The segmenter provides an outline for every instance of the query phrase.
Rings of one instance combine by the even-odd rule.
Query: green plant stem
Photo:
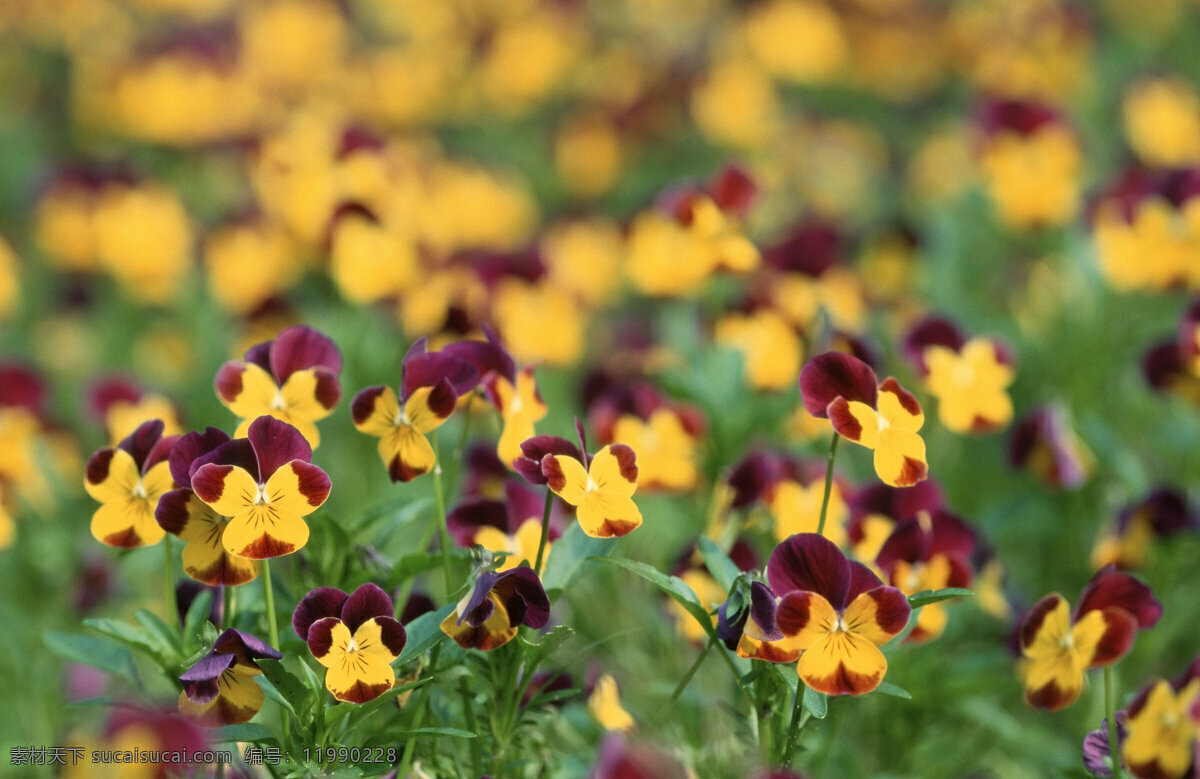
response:
[[[714,632],[710,637],[704,648],[677,685],[670,697],[668,701],[668,705],[673,704],[680,696],[686,688],[714,646],[718,639]]]
[[[164,617],[168,624],[175,624],[179,622],[178,610],[176,606],[174,582],[173,562],[170,541],[170,534],[163,536],[164,562],[164,602],[165,610]]]
[[[534,566],[534,571],[541,576],[545,550],[547,546],[550,516],[553,499],[553,492],[547,487],[543,510],[542,523],[539,545]]]
[[[798,684],[789,727],[781,759],[782,766],[786,769],[790,769],[791,767],[799,733],[804,720],[803,700],[804,692],[806,688],[802,680]]]
[[[1108,738],[1112,767],[1112,773],[1113,779],[1122,779],[1123,775],[1121,768],[1121,752],[1118,737],[1118,729],[1116,720],[1114,675],[1112,665],[1106,665],[1104,671],[1105,707],[1107,719]]]
[[[412,731],[421,728],[428,703],[432,683],[421,688],[421,692],[413,722]],[[398,776],[403,777],[409,776],[411,765],[416,743],[417,737],[413,736],[408,739],[405,745],[402,761]],[[432,676],[436,673],[436,669],[441,647],[440,642],[432,649],[429,674]]]
[[[270,647],[279,648],[279,639],[270,569],[270,559],[263,559],[261,569],[261,575],[263,582],[265,603],[267,614]]]
[[[222,619],[224,629],[233,626],[233,587],[225,584],[222,588],[223,592]]]
[[[826,522],[827,514],[831,493],[835,458],[840,436],[835,432],[832,440],[827,462],[827,467],[825,476],[823,498],[821,507],[817,534],[822,535]]]
[[[443,484],[441,461],[437,435],[435,431],[433,439],[433,444],[436,460],[433,470],[438,523],[437,528],[439,535],[440,547],[446,592],[448,597],[453,590],[450,567],[450,540],[447,523],[446,506]]]
[[[465,720],[469,730],[476,734],[476,738],[470,739],[472,772],[476,776],[484,776],[481,749],[479,742],[477,720],[466,678],[460,678],[458,687],[463,707]]]

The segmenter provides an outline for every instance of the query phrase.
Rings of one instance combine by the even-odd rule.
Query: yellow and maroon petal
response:
[[[1020,644],[1023,652],[1027,657],[1035,648],[1040,642],[1059,643],[1070,628],[1070,612],[1068,603],[1058,593],[1051,593],[1043,598],[1031,608],[1023,619],[1020,628]]]
[[[888,377],[879,387],[878,406],[879,414],[885,418],[891,428],[914,433],[923,426],[924,416],[918,401],[911,393],[901,387],[894,378]]]
[[[1139,629],[1145,629],[1153,626],[1161,616],[1163,609],[1162,605],[1154,596],[1149,586],[1129,574],[1116,571],[1113,565],[1108,565],[1095,574],[1083,591],[1074,613],[1077,619],[1090,610],[1105,610],[1111,608],[1119,608],[1133,616]]]
[[[844,398],[839,397],[829,404],[828,416],[835,432],[845,438],[870,449],[875,449],[879,437],[880,423],[879,416],[873,408],[859,401],[848,401]]]
[[[259,485],[249,472],[238,466],[209,463],[200,467],[192,476],[192,488],[198,497],[207,504],[218,514],[225,516],[233,516],[253,506],[258,498]]]
[[[384,617],[393,618],[394,608],[391,598],[377,585],[369,582],[362,585],[353,592],[345,602],[340,611],[340,617],[351,631],[357,631],[360,626],[372,619]]]
[[[874,467],[879,478],[887,484],[894,487],[910,487],[925,479],[928,474],[928,467],[925,456],[925,443],[918,433],[890,428],[879,433],[874,453]]]
[[[592,458],[588,474],[599,490],[624,497],[631,497],[636,490],[638,475],[636,456],[632,448],[624,444],[613,444],[603,448]]]
[[[1112,608],[1101,611],[1088,611],[1074,626],[1072,632],[1073,640],[1081,657],[1085,659],[1087,667],[1097,667],[1112,664],[1124,656],[1131,648],[1138,628],[1135,618],[1126,611],[1116,608]]]
[[[887,669],[887,660],[878,647],[868,638],[850,632],[836,631],[825,636],[807,648],[799,660],[797,671],[806,684],[819,692],[829,695],[862,695],[875,689],[883,679]]]
[[[602,538],[619,537],[627,534],[638,528],[642,523],[642,516],[637,506],[631,498],[617,494],[593,490],[584,494],[576,513],[581,528],[587,536]]]
[[[144,498],[130,497],[124,500],[108,502],[99,507],[94,514],[89,528],[95,538],[106,545],[122,548],[131,548],[156,544],[161,541],[165,533],[154,518],[154,506]]]
[[[416,389],[405,401],[404,414],[411,425],[422,434],[430,432],[440,426],[452,413],[456,406],[458,396],[448,380],[443,380],[435,385]]]
[[[511,625],[506,610],[495,595],[488,595],[493,603],[493,610],[490,616],[478,627],[473,626],[466,620],[459,621],[459,616],[456,611],[449,614],[440,625],[441,630],[464,649],[472,648],[489,651],[504,645],[517,634],[517,627]]]
[[[123,449],[113,447],[101,450],[93,455],[89,460],[86,467],[84,487],[90,496],[101,503],[107,503],[123,500],[132,496],[141,478],[140,469],[131,454]]]
[[[219,400],[237,416],[244,419],[253,418],[268,412],[277,399],[279,389],[273,377],[261,367],[253,363],[238,361],[224,363],[218,371],[215,381],[215,387]]]
[[[308,642],[311,650],[320,663],[327,668],[325,685],[336,699],[360,704],[372,700],[390,689],[396,680],[390,664],[398,654],[393,654],[384,639],[379,623],[374,620],[367,621],[351,637],[347,627],[339,620],[328,618],[314,623],[310,629]],[[395,633],[389,630],[391,637],[395,644]]]
[[[238,586],[254,579],[258,574],[257,562],[234,557],[225,550],[222,539],[227,519],[218,515],[188,489],[177,489],[162,495],[155,512],[155,517],[161,527],[187,542],[182,553],[183,570],[193,579],[212,586]]]
[[[864,637],[878,645],[883,645],[904,629],[908,622],[911,612],[911,608],[905,596],[898,588],[883,586],[861,593],[851,601],[842,618],[848,631]]]
[[[351,412],[353,421],[358,431],[375,436],[383,436],[395,428],[400,415],[399,405],[394,391],[387,387],[380,385],[366,388],[357,393],[351,403]]]
[[[571,456],[559,454],[549,454],[542,458],[541,469],[550,489],[568,503],[575,506],[580,505],[588,488],[589,475],[579,460]]]
[[[803,649],[809,649],[823,639],[830,631],[834,630],[838,622],[838,614],[828,600],[818,593],[807,591],[794,591],[787,594],[781,599],[776,614],[776,624],[779,630],[794,641],[795,645]]]
[[[335,379],[342,367],[342,357],[337,347],[329,337],[319,331],[303,325],[295,325],[282,330],[270,345],[268,354],[271,373],[283,384],[296,372],[321,367],[333,375]]]
[[[310,444],[297,428],[286,422],[271,416],[260,416],[252,421],[247,431],[247,436],[254,450],[259,470],[259,479],[267,479],[284,465],[295,460],[311,463],[312,455],[312,448]]]
[[[307,462],[295,460],[285,464],[273,473],[267,481],[264,490],[266,500],[273,506],[300,516],[306,516],[314,511],[326,501],[331,489],[331,482],[327,474],[319,467]]]
[[[381,438],[377,448],[393,482],[407,482],[430,471],[436,463],[436,456],[431,445],[426,438],[410,425],[403,425],[393,429]]]
[[[188,699],[186,692],[181,692],[178,705],[180,712],[199,721],[203,725],[211,727],[248,722],[261,708],[265,700],[263,689],[253,678],[262,672],[252,667],[238,665],[224,672],[220,678],[220,693],[206,703],[195,703]]]
[[[328,415],[336,406],[341,396],[341,386],[336,374],[324,367],[317,367],[294,372],[279,389],[284,406],[292,415],[309,420],[318,420]]]
[[[232,517],[224,532],[222,541],[225,548],[229,553],[239,557],[260,560],[291,554],[304,546],[309,538],[309,527],[298,514],[269,504],[252,506]]]
[[[159,498],[165,493],[174,489],[178,486],[171,475],[169,463],[165,460],[157,463],[145,470],[141,480],[142,490],[151,504],[156,504]]]
[[[768,562],[767,573],[768,584],[776,594],[785,594],[797,590],[814,592],[825,598],[834,609],[839,611],[845,607],[854,573],[845,556],[837,546],[822,536],[814,533],[802,533],[790,537],[779,544],[772,553]],[[883,583],[876,578],[877,586]]]
[[[307,641],[308,632],[312,624],[321,619],[330,617],[339,618],[343,607],[348,598],[347,594],[341,590],[330,587],[321,587],[308,592],[294,610],[292,618],[292,626],[297,636],[303,640]]]
[[[775,663],[789,663],[797,661],[803,651],[796,641],[794,637],[786,637],[773,641],[767,641],[754,637],[753,632],[749,630],[742,633],[735,650],[739,657],[762,660]],[[748,620],[747,628],[752,624]]]
[[[847,401],[857,401],[872,407],[876,404],[877,377],[869,365],[855,357],[839,352],[827,352],[810,359],[801,370],[799,382],[805,409],[814,417],[827,418],[829,405],[840,396]]]

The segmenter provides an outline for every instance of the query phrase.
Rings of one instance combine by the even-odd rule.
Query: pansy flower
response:
[[[182,432],[179,422],[179,413],[175,404],[163,396],[145,391],[128,379],[116,375],[97,380],[88,391],[89,410],[94,417],[102,421],[114,445],[132,432],[143,422],[158,418],[164,422],[164,435],[176,435]]]
[[[876,564],[891,584],[908,595],[927,590],[936,590],[950,587],[961,588],[969,586],[973,577],[971,561],[976,547],[975,532],[960,519],[945,511],[939,510],[932,513],[922,511],[915,516],[897,524],[877,555]],[[926,605],[920,610],[916,624],[906,640],[920,643],[936,638],[943,632],[947,619],[946,604],[939,602]]]
[[[549,621],[550,609],[549,600],[537,574],[529,567],[521,566],[504,572],[486,571],[479,574],[472,588],[440,625],[441,630],[463,648],[490,651],[504,645],[514,638],[522,624],[538,629]]]
[[[635,728],[635,720],[621,704],[619,688],[616,680],[611,674],[601,674],[596,680],[592,691],[587,700],[588,709],[594,719],[607,731],[629,732]]]
[[[647,489],[684,490],[693,488],[699,479],[697,437],[689,428],[688,421],[671,408],[661,406],[644,419],[628,414],[620,416],[613,425],[612,440],[623,441],[639,453],[639,485]]]
[[[393,617],[394,609],[391,598],[374,583],[366,583],[349,595],[339,589],[324,587],[311,591],[302,599],[293,614],[292,625],[297,635],[307,643],[313,655],[326,669],[325,686],[338,700],[362,704],[392,689],[396,677],[391,665],[402,652],[407,638],[405,628]]]
[[[522,456],[512,462],[513,468],[530,483],[536,486],[547,486],[549,479],[542,471],[542,463],[545,457],[561,455],[578,460],[584,459],[580,447],[561,437],[546,435],[538,435],[524,441],[520,445]]]
[[[800,383],[805,408],[815,416],[829,418],[837,434],[874,451],[874,464],[877,475],[887,484],[897,487],[910,486],[926,478],[928,468],[925,457],[925,444],[919,433],[924,421],[924,415],[916,398],[890,377],[877,386],[875,372],[861,360],[841,352],[828,352],[811,359],[801,372]]]
[[[994,340],[982,338],[967,338],[948,320],[930,317],[924,320],[911,330],[904,342],[904,349],[924,378],[926,389],[938,399],[939,418],[948,430],[958,433],[975,433],[992,431],[1007,425],[1013,417],[1013,407],[1007,389],[1014,379],[1013,358],[1008,349]]]
[[[215,388],[220,401],[241,419],[234,438],[244,437],[252,421],[260,416],[269,415],[296,427],[313,448],[320,443],[315,422],[330,414],[342,396],[338,376],[342,367],[342,356],[333,341],[315,329],[298,325],[282,330],[274,340],[256,345],[246,352],[243,360],[227,362],[219,369],[215,379]]]
[[[219,635],[211,651],[180,676],[184,689],[179,698],[179,711],[213,727],[249,721],[260,710],[265,698],[263,690],[254,678],[262,673],[254,661],[265,658],[281,660],[282,654],[252,635],[230,628]]]
[[[560,454],[547,454],[541,461],[542,472],[550,489],[568,503],[576,507],[576,516],[584,533],[589,536],[604,538],[624,536],[642,525],[642,515],[631,497],[637,488],[638,472],[635,450],[624,444],[609,444],[595,454],[587,464],[572,456]]]
[[[1116,571],[1110,566],[1097,573],[1085,588],[1075,609],[1071,610],[1067,601],[1057,593],[1048,594],[1025,615],[1020,628],[1020,647],[1026,661],[1023,671],[1026,701],[1033,707],[1053,711],[1069,705],[1079,697],[1086,669],[1110,665],[1125,655],[1131,648],[1137,631],[1155,625],[1162,613],[1162,606],[1154,597],[1149,587],[1133,577]]]
[[[1188,530],[1195,532],[1200,526],[1195,513],[1188,503],[1186,495],[1172,488],[1160,488],[1153,491],[1143,499],[1122,509],[1113,528],[1102,536],[1093,549],[1092,562],[1097,569],[1111,563],[1123,571],[1145,567],[1151,553],[1151,543],[1155,538],[1164,537]]]
[[[525,563],[531,567],[535,564],[542,528],[543,500],[533,491],[517,482],[510,481],[504,484],[505,501],[482,498],[470,498],[462,502],[447,515],[447,528],[458,544],[467,547],[479,545],[493,552],[508,555],[498,570],[505,571]],[[559,537],[562,511],[552,508],[547,544],[543,559],[548,555],[552,542]]]
[[[219,514],[190,489],[192,475],[205,462],[204,457],[230,441],[229,436],[219,429],[209,427],[203,432],[192,432],[182,436],[172,448],[169,460],[172,477],[177,484],[190,485],[162,494],[155,511],[155,517],[161,527],[186,542],[182,554],[183,570],[194,580],[213,586],[236,586],[252,580],[258,575],[259,567],[257,561],[233,555],[224,545],[223,536],[231,518]]]
[[[153,515],[160,497],[177,486],[171,475],[168,458],[176,437],[162,437],[164,424],[160,419],[144,423],[116,446],[98,451],[88,460],[84,485],[89,495],[103,505],[94,513],[91,523],[91,532],[96,539],[110,546],[128,548],[157,544],[165,533]]]
[[[1009,443],[1008,460],[1013,467],[1027,469],[1049,486],[1070,489],[1081,486],[1088,477],[1094,464],[1094,456],[1069,425],[1064,412],[1056,406],[1045,406],[1039,408],[1014,426]]]
[[[1170,682],[1160,679],[1153,680],[1142,689],[1128,708],[1126,722],[1127,738],[1121,740],[1121,754],[1135,777],[1194,777],[1200,755],[1200,657],[1180,676]]]
[[[861,695],[875,690],[887,671],[887,661],[880,648],[905,628],[912,610],[901,590],[886,585],[862,563],[849,561],[833,543],[818,534],[806,533],[790,537],[773,550],[766,569],[770,592],[777,600],[752,604],[748,630],[751,622],[767,636],[778,635],[784,646],[799,650],[798,674],[809,687],[828,695]]]
[[[311,463],[312,449],[308,442],[295,427],[270,416],[264,416],[252,421],[247,431],[247,438],[237,439],[218,447],[204,457],[204,462],[192,471],[191,485],[196,495],[218,515],[230,518],[221,537],[225,550],[235,556],[258,560],[290,554],[302,548],[309,539],[309,528],[303,518],[323,504],[331,489],[330,479],[324,471]]]
[[[443,424],[455,409],[458,398],[475,387],[479,378],[478,367],[453,353],[441,352],[427,352],[425,339],[418,339],[403,361],[401,385],[399,395],[389,387],[374,386],[361,390],[352,400],[351,411],[355,426],[360,432],[379,437],[378,452],[393,482],[409,481],[430,471],[436,463],[435,453],[425,435]]]
[[[870,484],[852,493],[848,499],[850,518],[847,528],[847,534],[855,558],[865,562],[874,561],[898,521],[913,517],[920,511],[934,511],[944,505],[941,490],[934,479],[928,479],[910,487],[896,488],[880,483]]]

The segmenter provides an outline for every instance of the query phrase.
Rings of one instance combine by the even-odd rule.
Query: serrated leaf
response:
[[[205,589],[198,593],[190,605],[185,616],[182,632],[184,646],[190,646],[197,642],[201,642],[201,628],[210,615],[213,598],[213,591]]]
[[[669,595],[696,619],[708,634],[714,631],[709,613],[701,604],[699,598],[691,587],[679,577],[668,575],[647,564],[620,558],[592,558],[627,570],[645,579]]]
[[[263,671],[263,675],[255,677],[263,687],[266,694],[306,723],[310,721],[310,717],[302,716],[301,712],[309,714],[312,692],[298,677],[286,669],[280,660],[263,659],[257,661],[258,667]]]
[[[440,624],[455,608],[455,604],[448,604],[432,612],[426,613],[415,619],[405,626],[407,637],[405,646],[401,654],[392,665],[402,665],[410,662],[432,648],[442,640],[448,638],[440,629]]]
[[[915,609],[926,605],[956,598],[971,596],[975,594],[970,590],[962,588],[944,588],[936,590],[927,590],[908,596],[908,601],[911,607]]]
[[[212,732],[214,742],[221,743],[235,742],[280,744],[277,735],[269,728],[259,723],[242,723],[222,726]]]
[[[884,681],[879,684],[874,691],[876,693],[895,697],[907,700],[912,700],[912,696],[908,691],[897,685]]]
[[[715,543],[705,536],[701,536],[698,540],[698,545],[707,568],[714,579],[726,593],[730,592],[736,579],[742,572],[737,566]]]
[[[154,636],[163,647],[177,656],[182,652],[182,646],[179,634],[176,628],[157,615],[145,609],[137,609],[134,613],[134,618],[145,631]]]
[[[575,580],[587,560],[604,558],[611,554],[615,547],[616,540],[588,537],[577,522],[573,522],[554,544],[545,563],[545,574],[542,578],[543,585],[551,601]]]
[[[802,697],[802,707],[810,713],[815,719],[824,719],[828,713],[828,705],[827,696],[805,685]]]
[[[157,660],[161,658],[161,646],[157,639],[142,629],[123,621],[104,618],[89,618],[82,621],[83,625],[121,643],[130,648],[154,658]]]
[[[47,632],[43,637],[44,642],[51,652],[64,659],[90,666],[118,675],[137,687],[141,687],[133,656],[129,649],[110,640],[86,635],[55,632]]]

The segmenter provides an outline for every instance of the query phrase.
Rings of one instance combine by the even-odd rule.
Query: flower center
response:
[[[1074,649],[1074,643],[1073,634],[1068,631],[1058,642],[1060,648],[1064,650],[1070,650]]]
[[[512,400],[510,403],[509,410],[510,414],[516,414],[522,411],[524,405],[523,400],[520,395],[514,393]]]
[[[959,388],[964,389],[968,388],[972,385],[974,378],[974,371],[965,361],[961,361],[955,366],[952,377],[954,382]]]
[[[270,502],[265,491],[265,485],[259,484],[257,487],[257,493],[255,497],[254,505],[264,505]]]
[[[890,423],[886,417],[881,414],[878,417],[878,428],[879,432],[883,432],[890,427]]]
[[[584,491],[589,492],[596,491],[599,489],[598,485],[594,480],[590,473],[588,476],[586,490]]]
[[[285,402],[281,390],[277,390],[270,404],[270,408],[273,410],[280,411],[285,408]]]
[[[142,481],[139,480],[133,490],[133,496],[140,499],[147,499],[148,497],[145,487]]]
[[[359,650],[360,648],[352,636],[345,650],[347,654],[352,654]]]

